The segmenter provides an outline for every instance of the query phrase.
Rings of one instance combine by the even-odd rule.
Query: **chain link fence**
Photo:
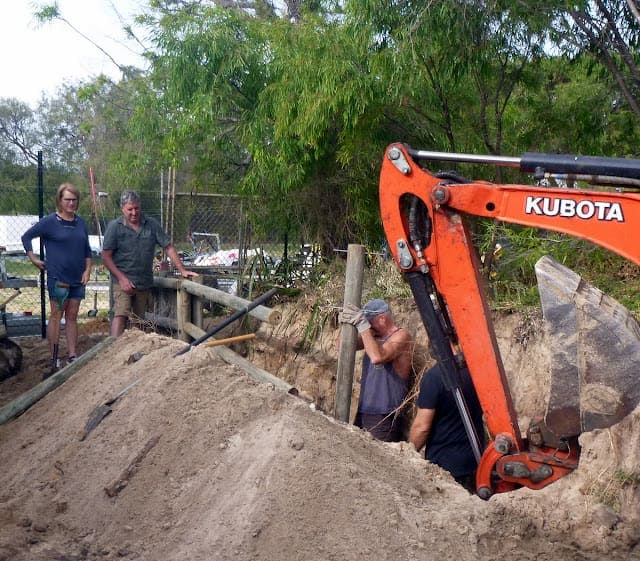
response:
[[[234,195],[204,194],[172,191],[161,186],[157,191],[140,191],[143,213],[158,220],[172,239],[186,267],[201,274],[204,284],[244,297],[259,288],[259,283],[291,286],[308,280],[313,269],[320,261],[319,249],[312,244],[288,244],[286,240],[262,236],[259,240],[253,235],[250,219],[250,201]],[[28,228],[39,220],[39,214],[20,212],[18,208],[38,208],[38,188],[33,188],[33,201],[4,209],[0,216],[0,308],[4,327],[9,337],[45,334],[49,305],[44,284],[45,278],[30,262],[23,250],[21,237]],[[121,191],[110,191],[98,185],[93,198],[88,187],[79,186],[83,197],[77,213],[86,220],[90,233],[90,241],[94,254],[94,268],[79,315],[79,321],[97,317],[110,317],[111,302],[109,276],[100,259],[102,237],[109,221],[120,216],[119,202]],[[171,274],[171,265],[159,247],[154,264],[157,274]],[[56,187],[47,187],[43,195],[43,214],[53,213]],[[40,247],[38,241],[34,240],[34,250]]]
[[[32,335],[42,333],[43,318],[46,313],[42,306],[45,301],[42,281],[40,271],[34,267],[26,256],[21,241],[22,234],[39,220],[39,215],[0,215],[0,311],[2,322],[0,329],[0,335],[4,332],[13,337],[27,335]],[[34,250],[39,247],[38,241],[34,240]]]

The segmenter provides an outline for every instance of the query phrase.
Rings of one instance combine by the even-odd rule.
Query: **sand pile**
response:
[[[248,560],[386,560],[411,559],[502,560],[509,556],[522,560],[640,559],[640,528],[636,481],[615,481],[615,473],[637,474],[640,416],[636,413],[612,429],[583,436],[583,461],[578,471],[541,491],[520,490],[484,501],[468,494],[440,469],[427,463],[406,444],[382,444],[352,426],[336,422],[306,401],[255,381],[237,368],[222,362],[213,349],[201,345],[178,357],[174,356],[185,344],[159,335],[129,331],[62,385],[16,419],[0,427],[0,561],[61,561],[135,559],[151,561]],[[129,386],[107,416],[82,440],[91,412]],[[317,348],[305,359],[307,377],[315,359],[326,354]]]

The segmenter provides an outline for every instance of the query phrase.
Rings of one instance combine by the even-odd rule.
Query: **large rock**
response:
[[[6,337],[0,337],[0,381],[4,380],[18,373],[21,369],[23,356],[21,347],[17,344]]]

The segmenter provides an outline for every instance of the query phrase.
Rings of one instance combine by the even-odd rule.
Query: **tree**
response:
[[[47,171],[46,186],[53,192],[61,182],[73,180],[71,172],[53,146],[47,139],[47,126],[47,110],[40,107],[34,111],[26,104],[16,99],[0,99],[0,184],[3,190],[0,206],[3,212],[11,214],[16,213],[38,214],[37,172],[38,154],[42,150]],[[51,132],[49,139],[55,137],[57,133]],[[67,146],[63,141],[62,145],[68,150]]]
[[[37,123],[36,117],[30,107],[25,103],[13,98],[1,98],[0,103],[0,140],[5,158],[16,163],[20,161],[33,164],[37,162],[37,148],[38,144]]]
[[[377,243],[382,237],[377,198],[378,167],[386,146],[394,140],[433,150],[511,154],[544,146],[553,151],[633,148],[637,135],[622,95],[612,95],[597,63],[588,64],[584,47],[562,56],[549,50],[548,31],[553,25],[559,38],[562,22],[574,21],[561,0],[546,0],[534,11],[529,4],[512,1],[451,0],[426,5],[402,0],[391,7],[380,0],[354,0],[341,4],[294,0],[277,6],[268,2],[227,3],[180,0],[154,0],[137,21],[149,31],[149,73],[126,72],[117,84],[102,77],[67,92],[47,104],[42,138],[60,154],[60,163],[85,173],[91,164],[105,184],[151,189],[162,169],[179,168],[186,189],[193,191],[240,192],[259,202],[253,206],[256,225],[271,235],[321,238],[327,251],[357,238]],[[40,12],[44,19],[63,19],[56,4]],[[623,35],[630,46],[635,23],[630,22]],[[574,14],[592,7],[586,3],[571,4]],[[494,171],[472,169],[474,177]],[[593,6],[610,5],[601,0]]]
[[[638,4],[633,0],[623,2],[616,0],[574,1],[566,10],[554,11],[554,39],[559,48],[569,53],[583,53],[589,56],[610,74],[620,95],[619,103],[625,102],[637,120],[640,116],[640,72],[638,54],[640,35],[640,21],[638,17]]]

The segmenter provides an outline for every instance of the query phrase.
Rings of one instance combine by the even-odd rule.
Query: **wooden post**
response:
[[[196,295],[192,295],[191,300],[191,322],[198,327],[203,328],[203,300],[200,296]],[[200,276],[192,278],[192,282],[203,284],[203,277],[201,274]]]
[[[214,288],[209,287],[187,279],[178,280],[154,276],[154,286],[161,288],[177,290],[180,287],[193,295],[202,297],[227,307],[237,310],[244,309],[251,303],[250,301]],[[281,320],[281,312],[261,305],[249,310],[248,315],[264,322],[274,325],[278,324]]]
[[[178,329],[177,338],[182,341],[189,342],[191,339],[184,329],[184,324],[191,321],[191,295],[184,289],[181,286],[176,293],[176,315],[178,319]]]
[[[349,422],[357,340],[357,329],[351,325],[342,325],[341,329],[336,381],[336,394],[334,416],[338,421]],[[348,245],[344,300],[344,305],[351,304],[359,307],[361,300],[364,266],[364,246],[355,244]]]

